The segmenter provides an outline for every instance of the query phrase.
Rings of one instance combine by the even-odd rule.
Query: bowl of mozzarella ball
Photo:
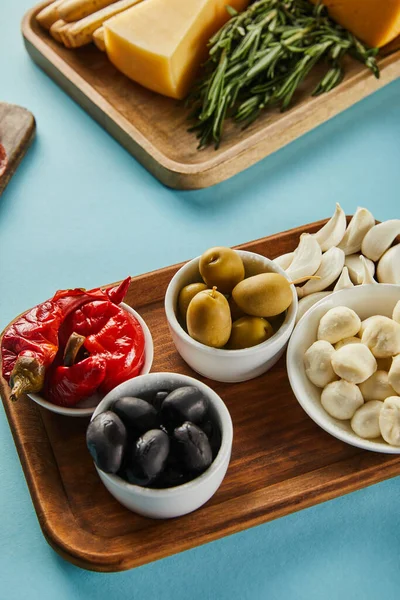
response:
[[[339,291],[325,298],[311,308],[298,323],[289,342],[287,357],[287,366],[290,383],[297,400],[308,415],[322,428],[335,437],[356,447],[383,453],[400,454],[400,285],[372,284]]]

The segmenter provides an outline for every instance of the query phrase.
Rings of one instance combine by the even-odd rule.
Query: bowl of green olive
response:
[[[296,291],[283,270],[270,259],[255,253],[216,246],[187,263],[174,275],[168,287],[165,298],[165,311],[170,331],[177,351],[194,371],[213,380],[232,383],[246,381],[267,372],[282,356],[294,327],[298,304]]]

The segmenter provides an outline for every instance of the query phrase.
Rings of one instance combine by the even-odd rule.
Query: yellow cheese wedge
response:
[[[155,92],[178,99],[185,97],[200,65],[207,55],[207,44],[210,38],[230,17],[226,9],[227,4],[239,11],[247,7],[249,0],[146,0],[140,4],[105,22],[104,26],[106,51],[111,62],[121,71],[130,78]]]
[[[390,42],[400,34],[400,0],[321,0],[326,6],[331,17],[366,43],[374,47],[381,47]],[[310,0],[315,4],[319,0]]]

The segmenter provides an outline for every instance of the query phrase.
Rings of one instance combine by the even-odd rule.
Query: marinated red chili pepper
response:
[[[57,405],[68,407],[73,407],[82,399],[93,395],[105,377],[107,365],[105,360],[98,356],[90,356],[85,359],[71,366],[58,366],[54,368],[50,368],[50,376],[45,387],[45,394],[47,399]]]
[[[60,327],[66,318],[74,311],[81,306],[96,299],[119,304],[123,299],[129,286],[129,277],[118,286],[105,291],[98,288],[88,291],[81,289],[58,291],[52,299],[38,305],[17,319],[4,333],[1,347],[3,376],[9,381],[11,389],[11,400],[17,400],[22,394],[32,392],[39,392],[43,387],[46,370],[56,357],[59,347],[59,333]]]

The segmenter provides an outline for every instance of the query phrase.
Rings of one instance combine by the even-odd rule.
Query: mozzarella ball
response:
[[[400,394],[400,355],[393,358],[391,367],[388,374],[388,379],[389,383],[395,391],[395,393]],[[391,394],[394,395],[396,394]]]
[[[366,439],[373,439],[381,436],[379,421],[380,412],[384,402],[378,401],[371,401],[367,402],[357,410],[351,420],[351,426],[354,432],[360,437]]]
[[[318,387],[323,388],[329,383],[337,379],[337,377],[331,365],[331,360],[335,350],[329,342],[322,341],[316,341],[306,352],[304,356],[304,363],[307,376],[312,383]]]
[[[393,312],[392,319],[395,321],[400,324],[400,300],[399,300],[396,305]]]
[[[381,434],[386,442],[394,446],[400,446],[400,397],[394,396],[386,399],[384,402],[380,412],[379,423]]]
[[[321,401],[322,405],[328,414],[337,419],[342,420],[351,419],[358,408],[363,405],[364,401],[361,393],[357,385],[348,382],[343,380],[339,380],[331,383],[326,386],[322,392],[321,397]]]
[[[367,380],[377,369],[377,364],[375,359],[368,347],[363,344],[350,344],[336,350],[331,362],[334,372],[341,378],[351,383],[358,384]]]
[[[381,358],[390,357],[400,353],[400,325],[391,319],[383,316],[376,316],[368,320],[362,334],[362,342],[368,346],[376,358]]]
[[[345,338],[356,336],[360,329],[361,321],[357,314],[351,309],[347,307],[341,306],[330,309],[321,319],[318,330],[318,339],[327,341],[334,344]]]
[[[365,400],[375,400],[384,401],[387,397],[396,395],[396,392],[390,384],[388,380],[388,374],[386,371],[378,370],[370,377],[359,385],[360,390]]]
[[[361,343],[361,339],[359,337],[355,337],[354,336],[346,338],[336,343],[334,347],[337,350],[346,345],[358,343]]]

